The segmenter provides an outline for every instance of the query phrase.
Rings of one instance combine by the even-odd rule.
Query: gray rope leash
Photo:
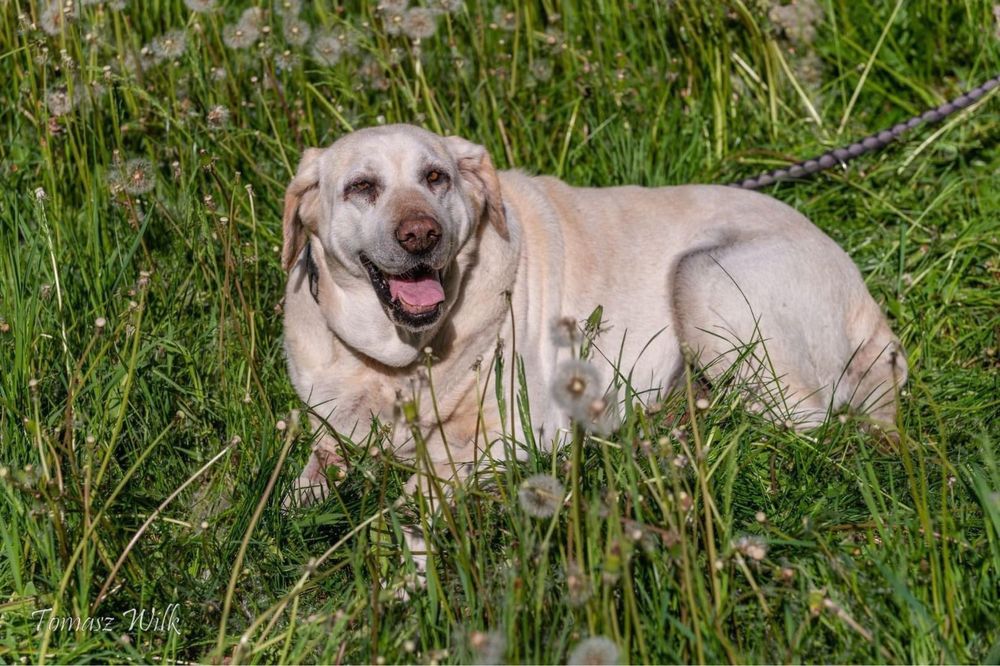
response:
[[[752,190],[767,186],[779,181],[811,175],[849,161],[862,155],[881,149],[905,133],[923,124],[933,124],[974,103],[991,90],[1000,85],[1000,76],[996,76],[978,87],[954,99],[924,113],[897,124],[890,129],[874,133],[855,143],[829,151],[817,157],[805,160],[785,168],[781,168],[753,177],[729,184],[729,186]]]

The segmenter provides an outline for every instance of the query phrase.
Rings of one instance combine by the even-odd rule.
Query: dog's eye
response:
[[[436,170],[430,170],[426,175],[426,180],[429,186],[433,186],[441,184],[447,181],[448,175]]]
[[[349,184],[346,189],[348,194],[368,194],[372,192],[374,188],[374,184],[370,181],[366,180],[358,180]]]

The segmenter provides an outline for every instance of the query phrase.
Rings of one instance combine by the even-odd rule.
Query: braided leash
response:
[[[936,123],[958,111],[971,105],[1000,84],[1000,76],[996,76],[978,87],[954,99],[924,113],[897,124],[890,129],[874,133],[855,143],[826,152],[818,157],[805,160],[785,168],[781,168],[737,182],[729,183],[731,187],[753,190],[784,180],[811,175],[849,161],[862,155],[881,149],[905,133],[921,125]]]

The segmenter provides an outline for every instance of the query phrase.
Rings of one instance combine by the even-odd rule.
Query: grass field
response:
[[[722,183],[795,161],[897,123],[1000,73],[1000,11],[980,0],[800,0],[791,8],[769,0],[493,3],[431,0],[418,12],[395,1],[257,3],[151,0],[57,3],[2,0],[0,18],[0,662],[161,661],[451,663],[480,662],[999,662],[1000,636],[1000,101],[995,93],[938,126],[920,129],[888,149],[812,180],[773,186],[767,192],[803,211],[850,253],[903,341],[911,368],[896,446],[873,441],[849,418],[804,436],[745,413],[732,392],[714,391],[700,410],[685,389],[653,410],[631,409],[622,431],[609,439],[586,439],[580,456],[539,454],[457,491],[455,507],[428,527],[435,550],[427,586],[402,604],[395,595],[412,572],[398,529],[414,508],[394,503],[409,472],[386,455],[358,455],[331,500],[283,515],[281,499],[308,455],[310,433],[285,373],[281,331],[280,204],[300,153],[358,127],[402,121],[465,136],[489,148],[497,165],[553,174],[579,185]],[[542,472],[579,491],[550,518],[532,518],[517,500],[523,479]]]

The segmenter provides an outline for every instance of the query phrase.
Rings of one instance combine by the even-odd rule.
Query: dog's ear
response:
[[[286,190],[284,202],[282,265],[285,271],[290,270],[307,241],[307,232],[311,230],[319,199],[319,159],[323,150],[315,148],[307,148],[303,154],[296,175]]]
[[[457,136],[445,137],[446,143],[458,166],[460,176],[466,191],[472,200],[475,208],[496,230],[505,240],[509,240],[509,236],[501,193],[499,179],[488,152],[484,147]]]

